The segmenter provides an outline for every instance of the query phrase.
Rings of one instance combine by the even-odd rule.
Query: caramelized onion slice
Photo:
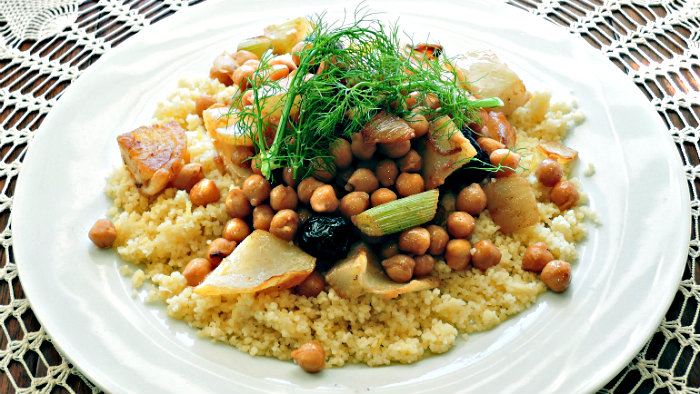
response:
[[[543,142],[537,146],[538,149],[550,158],[562,162],[566,162],[574,160],[578,157],[578,152],[575,150],[556,142]]]
[[[501,232],[508,234],[518,230],[535,224],[539,222],[539,215],[536,198],[530,184],[525,178],[518,176],[511,176],[503,178],[499,178],[485,185],[483,189],[487,198],[487,208],[495,224],[499,226]]]
[[[396,116],[389,114],[383,110],[373,117],[364,127],[361,131],[363,139],[366,143],[390,143],[406,141],[415,137],[415,131],[406,121]]]
[[[307,254],[299,248],[274,236],[268,232],[260,230],[256,230],[239,244],[233,252],[221,262],[219,266],[207,276],[203,282],[195,288],[194,292],[201,295],[222,295],[244,293],[253,293],[272,288],[285,289],[298,285],[314,270],[316,258]]]
[[[444,183],[446,178],[469,161],[472,157],[476,156],[477,152],[470,142],[454,124],[450,118],[446,116],[442,116],[437,118],[430,123],[429,131],[425,138],[424,148],[422,153],[423,161],[421,173],[425,182],[425,189],[428,190],[436,188]]]
[[[414,279],[406,283],[397,283],[388,278],[383,271],[377,258],[365,243],[357,243],[351,250],[347,258],[337,263],[325,276],[327,282],[340,297],[352,299],[365,294],[375,294],[380,295],[387,299],[396,297],[400,294],[434,288],[440,286],[440,280],[436,277],[427,277],[419,279]]]

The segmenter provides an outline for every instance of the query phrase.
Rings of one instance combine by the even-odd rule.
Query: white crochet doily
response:
[[[39,125],[66,87],[99,57],[141,29],[199,1],[173,0],[95,0],[82,2],[73,0],[0,0],[0,208],[0,328],[0,393],[32,393],[41,392],[98,393],[98,389],[58,353],[34,315],[20,287],[12,254],[12,235],[10,217],[14,185],[28,144]],[[669,127],[669,135],[677,144],[691,191],[692,236],[685,273],[673,303],[660,327],[634,360],[600,391],[604,393],[700,393],[700,369],[692,367],[700,362],[695,356],[700,352],[700,321],[699,317],[700,287],[696,283],[700,278],[696,273],[700,244],[698,221],[700,214],[700,200],[697,193],[700,171],[698,140],[700,136],[700,4],[697,0],[633,0],[611,1],[587,0],[510,0],[512,4],[567,28],[597,48],[628,75],[647,96]]]

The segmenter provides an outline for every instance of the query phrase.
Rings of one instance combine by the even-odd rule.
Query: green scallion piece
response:
[[[431,190],[398,199],[372,208],[352,217],[353,223],[365,234],[371,236],[380,236],[399,232],[425,223],[433,219],[436,213],[439,194],[437,189]]]

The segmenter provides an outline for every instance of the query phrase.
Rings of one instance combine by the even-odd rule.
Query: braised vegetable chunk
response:
[[[382,111],[371,119],[362,130],[363,140],[367,143],[387,143],[407,141],[415,136],[415,131],[406,121],[396,116],[390,115],[386,111]]]
[[[521,229],[535,224],[539,222],[539,214],[537,206],[537,201],[530,185],[526,179],[518,176],[509,176],[511,177],[499,178],[485,185],[484,190],[487,197],[487,208],[493,220],[500,228],[503,233],[509,234]]]
[[[460,80],[466,83],[472,92],[483,97],[499,97],[505,105],[498,110],[509,116],[514,110],[527,102],[530,96],[520,78],[489,49],[472,49],[457,57],[453,62]]]
[[[256,230],[237,246],[227,258],[223,259],[217,268],[208,275],[200,285],[196,287],[195,292],[202,295],[217,295],[258,292],[269,288],[286,289],[300,284],[314,269],[316,259],[295,246],[274,236],[266,231]]]
[[[366,244],[361,243],[354,246],[347,258],[337,263],[326,275],[326,282],[343,298],[355,298],[365,294],[377,294],[387,298],[394,298],[404,293],[434,288],[440,286],[440,280],[435,277],[428,277],[412,280],[407,283],[398,283],[388,278],[384,272],[377,258]]]
[[[184,131],[177,122],[170,122],[163,125],[143,126],[117,137],[123,161],[133,177],[140,192],[146,195],[151,196],[158,194],[173,180],[180,170],[189,159],[186,136]]]
[[[477,151],[468,140],[448,117],[444,116],[436,119],[431,122],[429,131],[424,144],[422,172],[421,173],[425,181],[425,185],[426,189],[433,189],[443,184],[448,176],[465,164],[472,158],[477,155]]]

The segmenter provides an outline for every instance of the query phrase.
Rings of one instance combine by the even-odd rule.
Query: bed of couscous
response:
[[[582,192],[577,207],[562,210],[548,199],[548,189],[535,180],[534,168],[545,156],[535,147],[541,140],[559,142],[585,115],[571,102],[551,102],[548,92],[535,92],[527,103],[508,116],[517,131],[521,173],[531,184],[538,202],[539,223],[507,235],[500,232],[486,210],[476,218],[476,228],[468,239],[473,244],[482,239],[492,240],[501,253],[500,264],[485,271],[473,268],[457,272],[439,259],[432,273],[441,279],[441,287],[408,293],[389,300],[374,294],[351,299],[341,298],[330,286],[315,297],[300,296],[290,289],[233,295],[198,295],[180,272],[193,257],[202,256],[211,240],[220,237],[228,218],[224,200],[229,190],[240,187],[244,179],[228,173],[219,159],[201,118],[195,111],[196,98],[206,94],[222,102],[228,102],[237,89],[210,78],[181,80],[176,90],[158,105],[153,123],[177,122],[186,132],[190,162],[200,163],[207,179],[213,180],[222,192],[219,201],[203,206],[193,205],[186,191],[168,188],[156,197],[146,197],[139,191],[126,167],[116,168],[107,181],[106,193],[115,202],[108,214],[118,230],[114,248],[125,261],[140,265],[135,273],[125,266],[123,273],[132,275],[134,286],[139,287],[148,279],[155,285],[150,289],[153,302],[164,302],[171,317],[183,320],[196,329],[200,337],[229,344],[244,352],[289,360],[291,352],[304,343],[315,341],[325,349],[327,366],[341,366],[347,363],[365,363],[370,366],[414,362],[429,354],[447,352],[460,337],[465,338],[471,333],[489,329],[529,307],[546,288],[537,273],[522,270],[522,257],[527,247],[536,242],[545,242],[555,258],[572,262],[577,260],[576,244],[586,237],[586,222],[592,215],[585,205],[586,197]],[[452,210],[450,196],[442,196],[440,204]],[[572,169],[565,165],[565,177]]]

